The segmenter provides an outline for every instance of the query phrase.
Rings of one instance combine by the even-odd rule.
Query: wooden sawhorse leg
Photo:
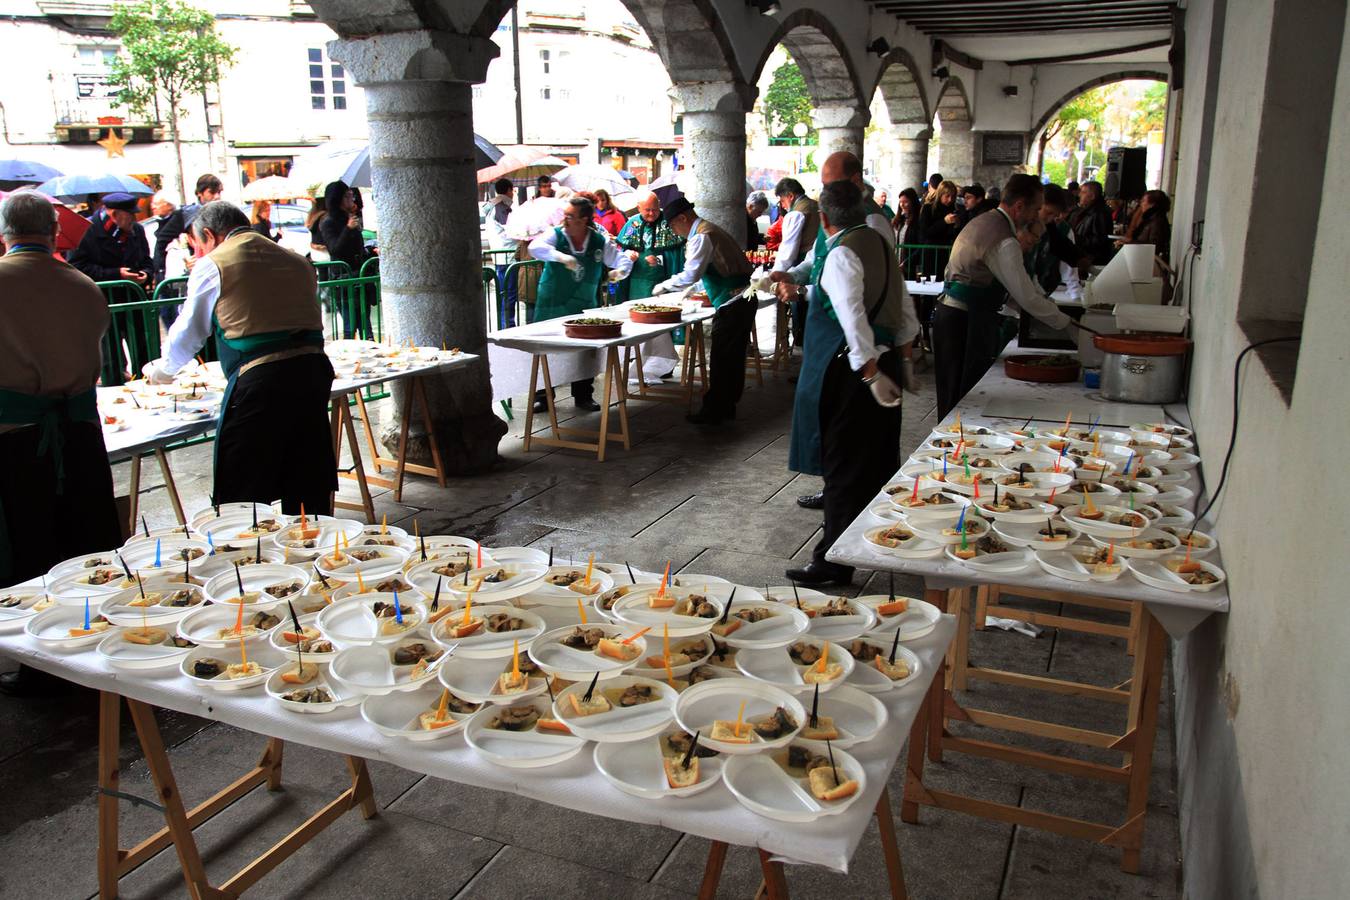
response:
[[[252,771],[190,811],[184,808],[151,706],[138,701],[126,700],[155,787],[156,799],[151,801],[122,794],[119,789],[120,695],[101,691],[99,734],[98,858],[99,895],[105,900],[117,897],[118,879],[172,844],[177,853],[189,894],[195,900],[220,900],[237,897],[347,811],[359,807],[367,820],[377,815],[373,787],[363,759],[346,757],[352,776],[352,786],[218,888],[208,882],[193,830],[262,784],[274,791],[280,788],[283,742],[274,738],[268,740],[262,758]],[[118,801],[125,798],[160,809],[167,826],[129,850],[119,847]]]
[[[532,435],[533,414],[527,414],[524,439],[526,451],[536,444],[596,452],[598,462],[604,462],[608,443],[612,441],[621,442],[625,450],[632,448],[628,419],[627,402],[628,397],[623,366],[616,345],[607,349],[601,389],[599,431],[559,425],[553,394],[553,386],[546,354],[535,354],[532,361],[531,382],[531,396],[537,388],[539,373],[543,376],[545,399],[549,417],[551,437],[544,437]],[[615,433],[610,430],[610,403],[617,405],[620,427]],[[577,439],[588,438],[595,442]]]
[[[364,513],[369,524],[375,524],[375,513],[369,485],[370,479],[366,474],[358,440],[350,412],[347,395],[343,395],[332,400],[332,411],[330,415],[330,426],[334,449],[335,458],[339,463],[339,476],[356,481],[361,498],[360,504],[338,499],[334,494],[333,507],[359,510]],[[340,468],[341,444],[345,434],[352,461],[352,473],[342,472]]]

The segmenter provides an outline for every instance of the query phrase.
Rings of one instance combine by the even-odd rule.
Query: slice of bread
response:
[[[812,770],[808,774],[808,780],[811,792],[817,799],[824,801],[835,801],[843,799],[856,793],[859,787],[858,782],[851,779],[839,782],[834,770],[828,766],[821,766]]]
[[[663,761],[665,774],[668,784],[671,788],[685,788],[697,784],[699,780],[699,759],[696,755],[690,758],[688,768],[683,765],[683,756],[678,757],[666,757]]]

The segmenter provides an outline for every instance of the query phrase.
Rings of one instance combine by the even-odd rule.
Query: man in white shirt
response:
[[[489,249],[495,251],[517,250],[518,242],[506,234],[505,226],[513,207],[513,184],[510,179],[502,178],[494,183],[495,196],[483,205],[484,227]],[[508,283],[506,277],[507,268],[514,260],[505,253],[493,253],[493,262],[497,278],[498,296],[498,308],[497,328],[514,327],[517,301],[517,288],[514,280]]]
[[[723,229],[699,217],[686,197],[679,196],[666,205],[662,213],[674,233],[687,238],[685,267],[682,271],[653,287],[653,296],[685,289],[700,282],[717,311],[713,319],[709,362],[710,366],[709,383],[700,412],[686,416],[691,423],[713,425],[735,418],[736,406],[743,392],[745,376],[745,360],[749,338],[757,306],[742,296],[749,283],[751,267],[740,244]]]
[[[961,231],[953,246],[945,277],[944,295],[937,306],[933,323],[934,365],[939,417],[945,417],[983,376],[1007,342],[1000,310],[1006,301],[1013,316],[1022,309],[1052,328],[1061,329],[1075,323],[1031,280],[1024,267],[1018,233],[1037,221],[1043,200],[1043,185],[1033,175],[1013,174],[1001,194],[1000,206],[971,220]]]
[[[912,303],[908,301],[893,245],[868,227],[862,191],[849,179],[826,184],[820,196],[822,227],[828,237],[813,278],[814,288],[808,316],[805,351],[795,396],[789,460],[791,470],[823,477],[824,529],[809,565],[786,572],[792,581],[813,586],[848,584],[854,570],[827,561],[826,554],[841,534],[884,485],[898,464],[901,423],[901,348],[908,348],[920,329]]]

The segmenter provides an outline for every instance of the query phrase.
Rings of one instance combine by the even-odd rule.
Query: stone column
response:
[[[938,169],[945,178],[963,186],[974,180],[975,160],[975,137],[969,120],[943,121],[939,142],[939,160]]]
[[[849,105],[818,107],[811,112],[818,136],[818,148],[815,160],[818,169],[823,164],[826,157],[837,151],[850,151],[862,160],[864,152],[864,131],[870,119],[870,113],[867,109]]]
[[[932,134],[931,130],[925,126],[912,127],[907,130],[901,125],[901,136],[899,140],[899,175],[902,189],[906,187],[916,187],[928,179],[927,165],[930,139]],[[921,200],[924,195],[920,193]]]
[[[482,358],[473,366],[430,379],[427,390],[434,431],[444,465],[453,473],[482,471],[496,462],[498,441],[508,427],[493,414],[485,340],[485,304],[480,276],[481,262],[471,96],[472,85],[485,79],[487,67],[499,50],[490,40],[444,32],[418,31],[332,41],[328,51],[366,91],[373,189],[379,208],[383,327],[396,341],[411,338],[420,345],[458,347]],[[388,446],[396,446],[400,413],[407,391],[399,386],[380,436]],[[417,461],[428,462],[430,455],[421,421],[415,409],[408,453]]]
[[[745,116],[752,107],[757,92],[754,87],[742,84],[701,82],[674,85],[684,109],[684,148],[682,155],[693,176],[693,191],[688,194],[700,216],[724,228],[741,244],[745,242],[746,146]]]

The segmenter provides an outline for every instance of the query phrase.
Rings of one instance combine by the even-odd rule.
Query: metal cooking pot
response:
[[[1094,336],[1093,342],[1104,354],[1101,370],[1101,392],[1104,398],[1111,401],[1158,404],[1174,402],[1180,398],[1185,370],[1186,355],[1191,345],[1190,340],[1174,335],[1142,333]]]

